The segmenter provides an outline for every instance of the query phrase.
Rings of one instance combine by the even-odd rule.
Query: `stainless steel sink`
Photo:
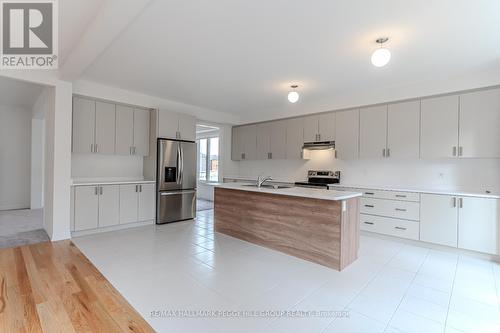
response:
[[[261,186],[261,188],[276,189],[281,189],[292,188],[295,186],[291,185],[277,185],[265,184]],[[253,187],[257,188],[259,186],[256,184],[245,184],[241,186],[252,187]]]

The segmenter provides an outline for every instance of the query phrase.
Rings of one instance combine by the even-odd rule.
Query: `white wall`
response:
[[[239,162],[239,170],[235,175],[254,178],[260,174],[269,175],[279,180],[287,182],[293,182],[306,179],[308,170],[340,170],[342,183],[350,185],[374,185],[419,188],[461,189],[468,190],[483,190],[500,191],[500,160],[492,159],[434,160],[358,160],[346,161],[333,159],[332,151],[318,151],[312,153],[311,160],[279,160],[257,161],[245,161]]]
[[[44,119],[33,118],[31,121],[31,191],[31,196],[30,209],[36,209],[43,208],[44,203],[43,199],[44,187],[44,165],[45,125]]]
[[[72,154],[71,173],[73,180],[91,180],[95,181],[106,180],[110,181],[111,180],[143,180],[143,157],[135,156],[102,155],[96,154]]]
[[[31,110],[23,108],[0,105],[0,210],[30,208],[30,171],[31,149]]]

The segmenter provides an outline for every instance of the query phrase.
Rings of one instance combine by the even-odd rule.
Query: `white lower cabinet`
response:
[[[155,219],[155,188],[153,184],[128,184],[126,185],[120,185],[120,209],[119,218],[120,224],[124,224],[136,222],[140,222]]]
[[[73,232],[83,231],[115,226],[122,224],[151,221],[155,219],[155,185],[151,183],[139,184],[95,185],[85,185],[75,186],[72,201]]]
[[[420,240],[427,242],[454,247],[457,247],[458,235],[458,220],[457,197],[446,195],[422,194],[421,197],[421,209],[420,232]]]
[[[94,229],[98,227],[98,186],[79,186],[75,188],[74,201],[75,199],[74,208],[74,219],[75,231]]]
[[[500,199],[495,199],[466,197],[458,198],[458,247],[461,248],[491,254],[500,254]]]
[[[384,234],[404,238],[415,240],[419,240],[419,222],[393,218],[364,214],[360,214],[360,229],[362,230]]]

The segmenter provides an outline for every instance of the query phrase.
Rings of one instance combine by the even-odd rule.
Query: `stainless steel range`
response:
[[[303,182],[296,182],[295,185],[300,187],[323,188],[327,189],[329,184],[336,184],[340,183],[340,171],[321,171],[309,170],[308,173],[308,180]]]

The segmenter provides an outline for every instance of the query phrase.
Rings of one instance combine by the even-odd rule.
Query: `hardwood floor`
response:
[[[147,322],[140,316],[71,241],[51,242],[0,250],[0,332],[154,332]]]

